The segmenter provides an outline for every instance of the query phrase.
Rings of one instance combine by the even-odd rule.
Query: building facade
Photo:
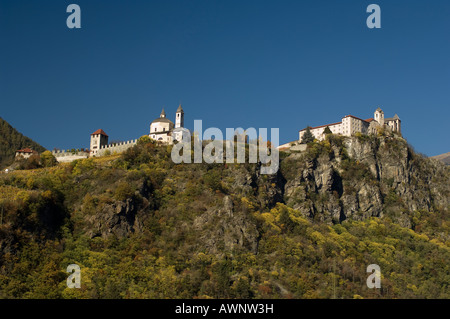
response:
[[[175,116],[175,124],[170,120],[166,116],[166,114],[163,108],[159,118],[155,119],[150,125],[149,137],[154,140],[164,143],[171,144],[176,140],[181,142],[182,135],[184,130],[184,112],[180,103],[176,111]]]
[[[15,153],[15,158],[18,159],[22,158],[26,159],[32,156],[32,155],[36,155],[40,154],[36,151],[29,148],[23,148],[25,149],[17,150]]]
[[[384,118],[384,112],[378,107],[374,113],[374,117],[364,120],[352,115],[348,115],[342,118],[341,122],[338,122],[309,128],[311,132],[317,140],[321,140],[325,139],[325,135],[324,130],[328,127],[333,134],[337,134],[345,136],[350,136],[356,133],[369,134],[376,133],[379,128],[387,128],[392,131],[397,132],[401,134],[401,120],[396,113],[393,118]],[[299,131],[299,141],[301,142],[303,136],[306,130],[306,128]]]
[[[108,136],[102,129],[98,129],[98,130],[91,134],[90,145],[90,152],[91,156],[95,156],[98,152],[102,146],[104,146],[108,145]]]

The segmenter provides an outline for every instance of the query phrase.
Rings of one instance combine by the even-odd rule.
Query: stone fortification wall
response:
[[[89,156],[89,152],[81,151],[71,152],[73,151],[67,150],[55,150],[51,152],[54,157],[55,157],[58,162],[71,162],[78,159],[88,158]]]
[[[132,140],[124,142],[114,143],[102,146],[101,147],[98,151],[96,155],[97,156],[102,156],[109,153],[109,154],[120,153],[132,147],[137,144],[137,139],[133,140]]]

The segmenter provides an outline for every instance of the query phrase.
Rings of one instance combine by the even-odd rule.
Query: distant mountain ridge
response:
[[[28,147],[39,152],[45,151],[45,148],[36,142],[20,133],[6,121],[0,117],[0,169],[12,163],[14,159],[16,150]]]
[[[430,157],[433,158],[442,162],[447,165],[450,165],[450,152],[448,152],[446,153]]]

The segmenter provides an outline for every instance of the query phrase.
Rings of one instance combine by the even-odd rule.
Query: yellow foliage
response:
[[[35,186],[35,181],[33,177],[29,177],[26,184],[27,189],[33,189]]]
[[[27,202],[30,198],[30,193],[27,191],[22,191],[24,190],[20,191],[16,194],[15,199],[17,201]]]
[[[407,288],[413,290],[411,291],[416,292],[417,291],[417,287],[413,284],[407,284]]]
[[[324,244],[326,240],[324,236],[320,233],[318,231],[314,231],[310,234],[310,238],[315,242],[320,245]]]
[[[267,224],[268,224],[274,229],[278,232],[282,232],[281,231],[280,227],[279,227],[275,224],[276,218],[272,213],[263,213],[260,215],[264,220]]]
[[[53,195],[51,190],[47,190],[42,193],[42,197],[46,199],[50,199],[54,196]]]
[[[10,200],[15,199],[18,193],[22,191],[21,189],[16,187],[10,186],[0,186],[0,200]]]
[[[243,197],[242,196],[241,201],[249,210],[254,211],[255,209],[255,205],[251,202],[245,197]]]

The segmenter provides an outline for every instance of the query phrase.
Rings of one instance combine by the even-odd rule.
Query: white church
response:
[[[150,127],[150,131],[148,135],[150,138],[156,141],[167,144],[173,144],[174,141],[181,141],[183,132],[188,132],[190,133],[188,129],[184,128],[184,112],[180,103],[175,114],[175,125],[171,120],[166,117],[166,114],[163,108],[159,117],[151,122]],[[137,139],[129,141],[108,144],[108,135],[101,129],[97,130],[91,134],[89,156],[101,156],[107,154],[120,153],[133,146],[137,143]],[[54,155],[61,158],[63,157],[67,161],[73,160],[74,155],[64,151],[65,152],[55,152]],[[88,157],[84,154],[80,154],[76,159],[79,157]]]
[[[350,136],[358,132],[364,134],[374,134],[381,128],[385,129],[389,131],[401,133],[401,121],[397,114],[390,118],[385,118],[384,113],[381,108],[377,108],[374,113],[374,117],[365,120],[351,115],[344,116],[340,122],[310,127],[311,132],[318,141],[323,140],[326,136],[324,130],[328,127],[333,134],[337,134],[345,136]],[[112,143],[108,143],[108,136],[101,128],[90,135],[90,149],[75,152],[69,151],[53,151],[52,153],[59,162],[69,162],[77,159],[110,154],[120,153],[137,144],[137,139],[124,142]],[[175,123],[168,119],[163,107],[160,116],[151,122],[148,136],[152,139],[161,143],[168,144],[172,144],[176,141],[181,141],[184,133],[191,133],[188,129],[184,128],[184,112],[180,103],[175,113]],[[306,144],[300,144],[305,133],[306,128],[299,131],[299,140],[278,146],[279,149],[293,148],[297,147],[300,150],[304,150]]]
[[[166,114],[163,108],[159,118],[155,119],[150,125],[150,130],[149,137],[154,140],[168,144],[172,144],[176,140],[181,141],[182,136],[183,132],[187,130],[184,126],[184,112],[180,103],[177,109],[175,115],[175,124],[170,120],[166,116]]]
[[[338,134],[346,136],[350,136],[358,132],[364,134],[371,134],[376,133],[379,128],[384,128],[391,131],[401,133],[401,120],[396,113],[393,118],[385,118],[384,113],[381,108],[377,108],[374,113],[374,117],[364,120],[352,115],[348,115],[342,118],[341,122],[333,123],[314,127],[310,127],[310,131],[317,140],[324,140],[326,135],[323,131],[328,127],[333,134]],[[302,137],[306,130],[306,128],[299,131],[299,141],[301,143]]]

